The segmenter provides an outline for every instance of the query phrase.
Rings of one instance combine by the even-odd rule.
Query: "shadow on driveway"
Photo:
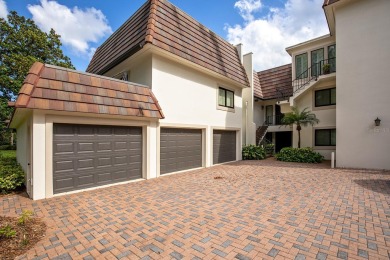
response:
[[[389,195],[390,193],[390,180],[372,179],[367,179],[363,180],[354,180],[355,183],[363,187],[363,188],[372,190],[372,191],[380,193]]]

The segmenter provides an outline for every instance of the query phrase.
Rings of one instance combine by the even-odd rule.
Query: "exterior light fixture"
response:
[[[381,120],[377,117],[378,118],[374,120],[375,122],[375,126],[380,126],[380,124]]]

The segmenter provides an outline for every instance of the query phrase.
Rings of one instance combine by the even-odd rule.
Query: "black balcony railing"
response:
[[[330,58],[332,59],[328,59],[320,61],[316,63],[315,63],[304,72],[299,75],[292,83],[294,93],[298,92],[300,90],[308,84],[313,80],[317,80],[319,76],[336,72],[336,58]]]
[[[266,118],[265,125],[269,126],[274,125],[282,125],[282,119],[284,116],[285,115],[282,114],[278,115],[266,116]]]

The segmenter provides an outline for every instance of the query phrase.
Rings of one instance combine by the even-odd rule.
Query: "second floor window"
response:
[[[221,106],[230,108],[234,108],[234,92],[223,88],[219,88],[218,105]]]
[[[315,107],[328,106],[332,105],[336,105],[336,88],[333,88],[329,89],[319,90],[315,91]]]
[[[296,78],[307,78],[308,61],[308,57],[307,53],[302,53],[304,54],[298,55],[295,58],[295,64]]]

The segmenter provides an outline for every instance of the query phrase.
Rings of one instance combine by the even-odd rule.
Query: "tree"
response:
[[[301,137],[300,132],[303,126],[305,127],[309,125],[309,124],[313,126],[314,124],[318,124],[319,120],[317,119],[315,114],[314,114],[306,108],[301,111],[296,107],[292,107],[292,112],[288,113],[285,114],[281,121],[282,125],[292,125],[296,124],[297,125],[296,129],[298,132],[298,148],[301,148]]]
[[[0,109],[0,132],[4,132],[5,126],[4,121],[10,117],[12,110],[7,105],[7,101],[16,99],[18,93],[30,68],[34,62],[39,61],[43,63],[55,65],[74,69],[69,57],[65,56],[61,49],[60,35],[56,34],[53,29],[48,33],[41,31],[33,20],[20,16],[15,11],[11,11],[8,16],[8,22],[4,19],[0,18]]]

